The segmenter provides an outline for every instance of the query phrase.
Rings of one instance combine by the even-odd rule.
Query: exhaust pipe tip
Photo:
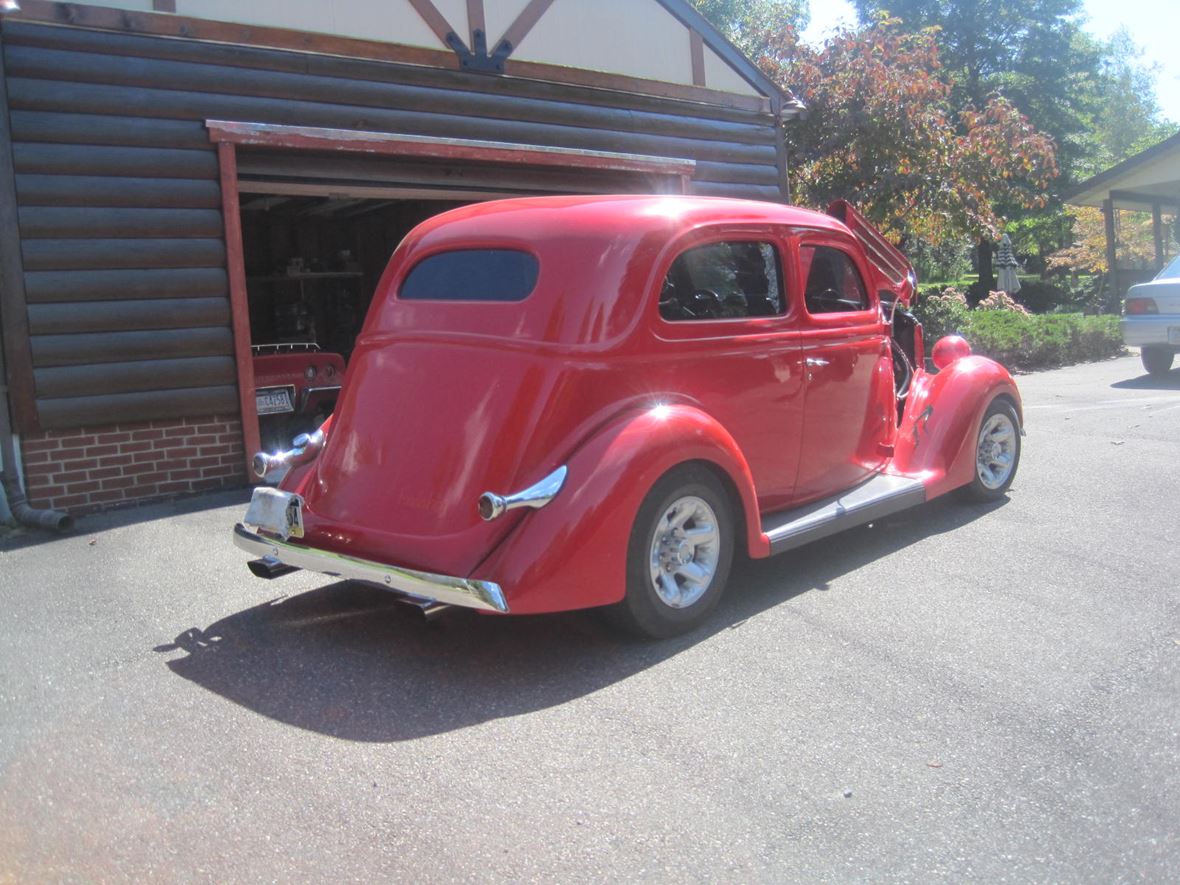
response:
[[[297,567],[288,565],[272,557],[264,557],[259,559],[249,561],[247,565],[252,574],[259,578],[270,579],[278,578],[299,570]]]

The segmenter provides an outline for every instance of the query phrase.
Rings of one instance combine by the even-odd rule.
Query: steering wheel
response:
[[[805,295],[805,301],[810,312],[837,312],[847,309],[842,306],[842,296],[835,288],[827,287],[818,291],[813,290]]]
[[[717,292],[707,289],[698,289],[693,292],[688,310],[695,318],[716,318],[722,316],[724,304],[723,300]]]

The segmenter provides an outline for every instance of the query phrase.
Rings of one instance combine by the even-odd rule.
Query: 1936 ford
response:
[[[1008,371],[952,336],[931,351],[938,372],[926,372],[921,328],[904,308],[913,295],[914,277],[905,258],[845,203],[834,204],[825,214],[777,204],[695,197],[616,196],[516,199],[470,206],[435,217],[416,228],[398,248],[380,281],[331,419],[288,451],[255,457],[257,473],[282,478],[278,488],[259,487],[234,541],[256,556],[250,570],[266,578],[301,569],[378,584],[422,605],[457,605],[499,613],[534,613],[607,606],[631,629],[654,636],[670,636],[699,624],[719,600],[736,551],[763,558],[959,489],[984,501],[1005,494],[1018,468],[1022,416],[1020,396]]]

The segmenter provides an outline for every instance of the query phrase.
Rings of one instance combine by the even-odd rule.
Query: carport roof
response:
[[[1150,148],[1083,182],[1064,196],[1067,202],[1075,205],[1101,207],[1106,199],[1112,199],[1116,209],[1142,209],[1156,204],[1169,205],[1180,205],[1180,131]]]

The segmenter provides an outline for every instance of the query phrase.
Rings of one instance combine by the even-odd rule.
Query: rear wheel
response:
[[[734,553],[734,520],[728,495],[716,477],[704,468],[688,467],[674,469],[659,480],[645,498],[634,523],[628,547],[626,597],[613,609],[616,620],[629,631],[655,638],[669,637],[693,629],[705,619],[718,602],[728,577]]]
[[[1174,358],[1174,352],[1170,346],[1144,346],[1141,350],[1141,360],[1146,371],[1152,375],[1160,375],[1165,374],[1171,369]]]
[[[965,495],[971,499],[984,502],[998,499],[1004,495],[1011,485],[1019,464],[1021,449],[1019,419],[1011,401],[996,397],[989,405],[982,419],[976,441],[975,471],[972,482],[964,488]]]

